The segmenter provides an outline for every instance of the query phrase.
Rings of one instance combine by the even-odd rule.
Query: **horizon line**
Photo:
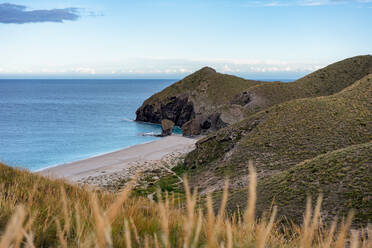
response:
[[[178,81],[184,79],[185,77],[173,78],[169,78],[163,77],[165,78],[157,77],[136,77],[132,78],[126,77],[120,78],[98,77],[1,77],[0,75],[0,80],[176,80]],[[298,77],[252,77],[246,78],[248,77],[242,77],[243,79],[250,80],[259,80],[263,81],[268,80],[274,81],[287,80],[296,80],[302,77],[302,76]]]

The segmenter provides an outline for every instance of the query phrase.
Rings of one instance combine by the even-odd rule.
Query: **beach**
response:
[[[108,185],[112,185],[130,178],[136,174],[144,171],[164,167],[169,168],[176,165],[178,159],[183,155],[194,149],[197,138],[187,138],[180,135],[172,135],[158,140],[143,144],[136,145],[131,147],[105,154],[70,163],[59,165],[39,171],[38,173],[48,177],[64,179],[72,183],[87,184],[101,187]]]

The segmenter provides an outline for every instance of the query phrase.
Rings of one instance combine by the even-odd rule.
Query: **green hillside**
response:
[[[319,194],[323,194],[322,216],[325,221],[332,221],[335,216],[346,216],[351,209],[356,210],[355,219],[355,223],[364,224],[369,224],[372,220],[372,202],[371,198],[372,190],[372,142],[356,145],[334,151],[318,156],[313,159],[302,162],[290,169],[268,178],[262,180],[258,182],[258,209],[264,209],[273,202],[279,207],[279,214],[293,221],[300,223],[303,217],[303,213],[305,209],[306,195],[311,195],[314,202]],[[237,205],[244,206],[246,202],[246,197],[241,197],[247,194],[243,191],[239,191],[232,194],[229,203],[231,208],[235,208]]]
[[[369,142],[372,138],[372,73],[339,93],[325,97],[300,99],[276,105],[258,113],[240,122],[223,129],[200,140],[195,150],[188,154],[183,168],[190,172],[192,185],[204,191],[217,190],[222,187],[224,178],[228,176],[232,178],[233,186],[237,188],[244,187],[247,183],[248,160],[252,160],[255,164],[260,178],[264,178],[283,171],[305,160],[310,159],[327,152],[347,147],[351,145]]]
[[[267,107],[293,99],[331,95],[336,93],[349,86],[358,80],[371,73],[372,73],[372,55],[367,55],[365,56],[358,56],[346,59],[335,63],[314,72],[292,83],[275,83],[263,85],[260,85],[250,88],[247,92],[251,95],[252,101],[245,106],[245,111],[246,115],[254,113]]]
[[[144,102],[161,101],[171,97],[183,94],[188,94],[191,98],[200,99],[205,99],[209,103],[219,105],[231,101],[235,95],[239,93],[243,90],[263,82],[248,80],[235,76],[216,72],[215,70],[209,67],[205,67],[203,68],[168,87],[164,90],[154,95]]]

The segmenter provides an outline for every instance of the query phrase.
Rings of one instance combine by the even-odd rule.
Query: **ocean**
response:
[[[10,166],[26,168],[31,171],[35,171],[52,166],[75,161],[104,153],[110,152],[134,145],[153,141],[159,138],[151,136],[143,136],[144,133],[160,133],[162,128],[158,125],[134,122],[136,110],[146,98],[172,84],[175,80],[45,80],[34,80],[0,80],[0,161]]]

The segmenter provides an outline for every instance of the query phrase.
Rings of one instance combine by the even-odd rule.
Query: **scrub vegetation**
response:
[[[352,211],[342,223],[336,226],[336,221],[328,227],[321,222],[320,215],[322,197],[319,197],[314,208],[308,200],[302,226],[282,226],[276,219],[278,207],[268,208],[266,214],[258,218],[255,213],[256,199],[260,197],[256,195],[257,177],[252,165],[250,167],[250,186],[246,193],[249,195],[246,209],[233,215],[227,214],[225,210],[228,197],[228,183],[226,183],[219,211],[214,212],[212,198],[207,195],[204,207],[197,206],[198,197],[196,191],[191,193],[185,179],[186,201],[180,205],[174,198],[166,194],[156,202],[143,198],[130,196],[133,183],[129,183],[122,192],[115,194],[71,186],[61,181],[54,181],[23,171],[0,165],[1,190],[0,195],[0,247],[135,247],[250,247],[344,247],[348,244],[352,247],[370,247],[371,241],[366,238],[366,230],[349,232],[353,215]]]

